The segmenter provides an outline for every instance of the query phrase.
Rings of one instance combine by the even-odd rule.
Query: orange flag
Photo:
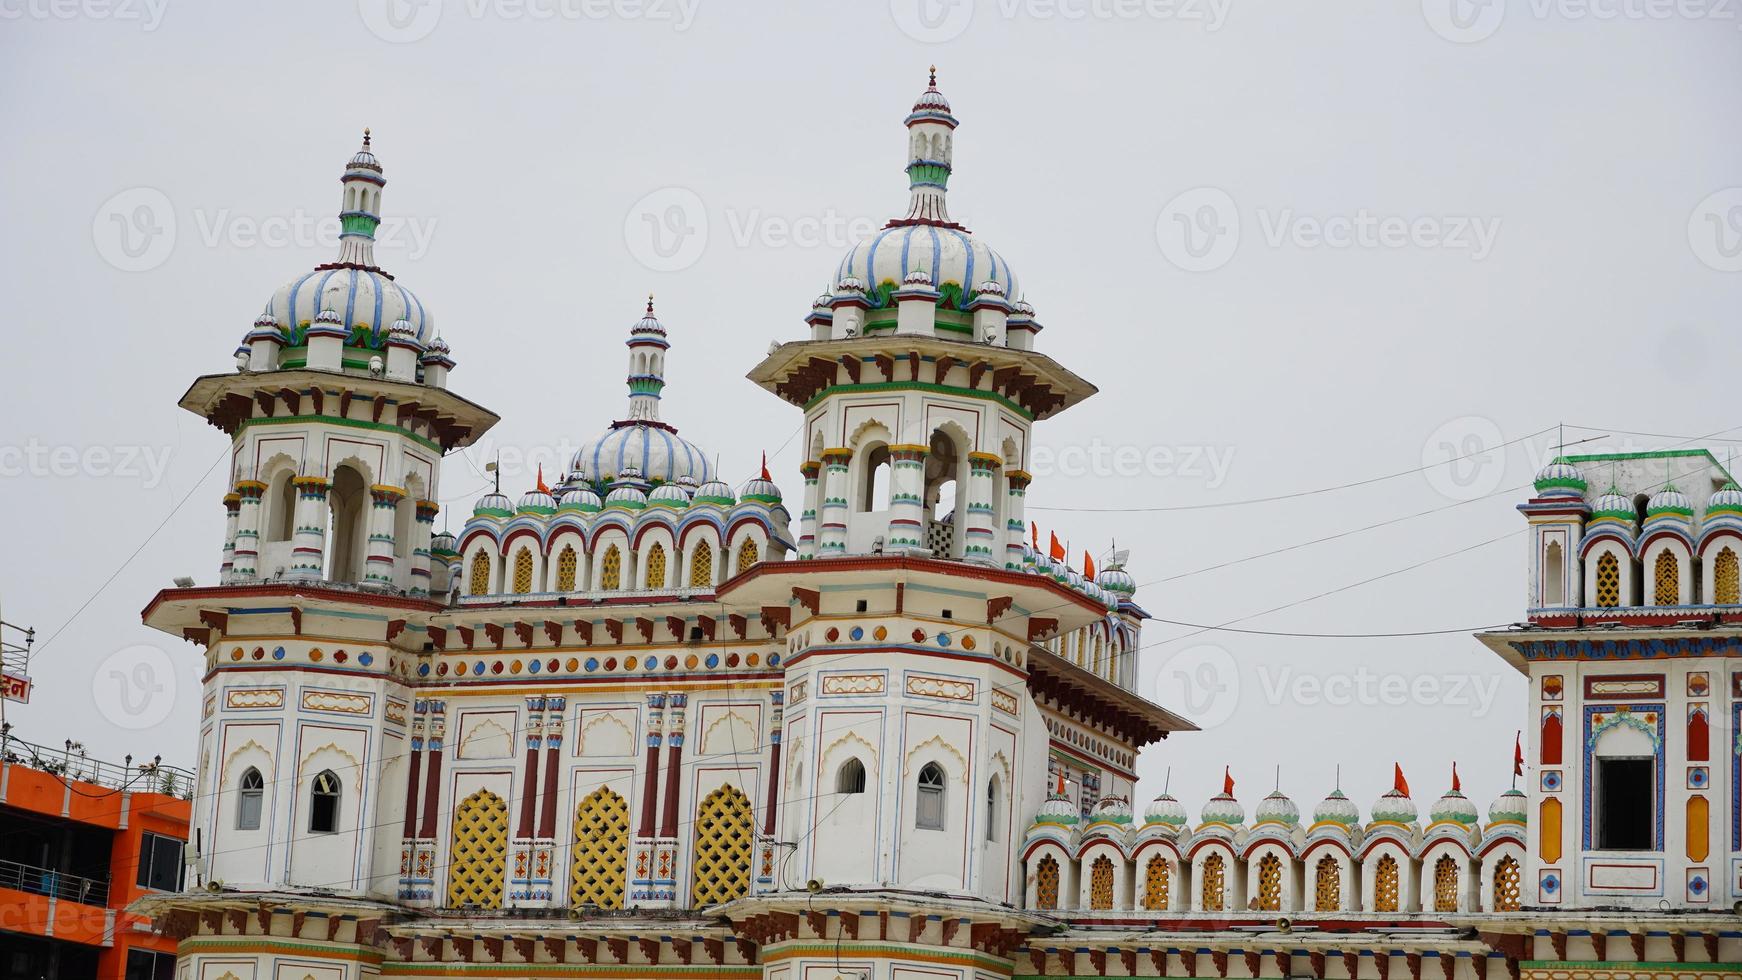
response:
[[[1085,552],[1084,575],[1087,581],[1093,582],[1096,577],[1096,572],[1092,557],[1089,553]]]
[[[539,464],[537,475],[537,489],[547,495],[551,492],[542,475],[542,464]]]
[[[1229,767],[1225,766],[1223,789],[1223,794],[1227,796],[1232,796],[1234,791],[1234,781],[1231,775],[1231,771]]]
[[[1031,541],[1034,549],[1037,553],[1039,550],[1038,531],[1038,527],[1037,523],[1031,521]]]
[[[1452,782],[1451,787],[1454,792],[1461,791],[1461,784],[1458,776],[1456,763],[1454,761],[1452,768]]]
[[[1049,554],[1052,559],[1060,561],[1064,561],[1067,557],[1067,553],[1057,538],[1056,532],[1049,532],[1050,542]]]
[[[1522,776],[1524,768],[1524,758],[1522,750],[1521,737],[1521,730],[1515,734],[1514,773],[1515,777]]]
[[[1410,795],[1409,788],[1401,769],[1401,765],[1394,763],[1394,791],[1406,797]]]

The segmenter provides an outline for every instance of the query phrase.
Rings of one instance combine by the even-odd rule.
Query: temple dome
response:
[[[1285,794],[1278,789],[1274,791],[1262,800],[1254,812],[1254,826],[1265,824],[1278,824],[1291,828],[1298,825],[1300,815],[1298,806]]]
[[[1177,829],[1185,826],[1190,819],[1184,806],[1175,798],[1169,794],[1163,793],[1146,806],[1143,816],[1145,825],[1164,825]]]
[[[1351,828],[1360,824],[1358,807],[1338,789],[1331,792],[1315,809],[1313,815],[1314,824],[1329,823]]]

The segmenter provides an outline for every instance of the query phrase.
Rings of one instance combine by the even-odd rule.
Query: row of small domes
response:
[[[1452,822],[1474,827],[1480,819],[1476,806],[1458,790],[1453,788],[1435,802],[1429,812],[1429,824]],[[1300,825],[1300,808],[1280,789],[1269,794],[1255,809],[1253,827],[1271,824],[1292,828]],[[1339,790],[1334,790],[1313,810],[1312,825],[1331,824],[1353,829],[1361,824],[1358,807]],[[1395,789],[1378,798],[1371,810],[1371,822],[1410,825],[1418,823],[1417,805],[1405,794]],[[1190,821],[1184,804],[1165,792],[1150,803],[1143,812],[1143,825],[1162,825],[1182,830]],[[1199,822],[1237,828],[1245,823],[1245,809],[1231,794],[1221,793],[1206,802]],[[1523,792],[1514,788],[1505,792],[1490,805],[1487,815],[1489,823],[1525,823],[1527,814],[1527,798]],[[1035,822],[1073,824],[1079,821],[1073,804],[1065,797],[1053,795],[1041,808]],[[1131,823],[1133,816],[1129,802],[1121,798],[1109,798],[1100,802],[1089,822]]]
[[[1537,494],[1544,496],[1581,496],[1588,488],[1588,483],[1577,467],[1564,457],[1558,457],[1537,473],[1534,483]],[[1663,517],[1691,519],[1695,514],[1688,496],[1670,484],[1649,498],[1646,509],[1646,518]],[[1598,498],[1592,504],[1592,519],[1634,522],[1639,518],[1634,502],[1619,492],[1618,488],[1612,488]],[[1728,482],[1708,498],[1707,511],[1709,516],[1728,513],[1742,518],[1742,489],[1733,482]]]
[[[595,512],[612,507],[637,510],[654,507],[681,509],[694,505],[729,507],[740,501],[779,504],[782,498],[778,487],[771,481],[757,477],[746,482],[736,494],[724,482],[716,480],[700,483],[688,477],[646,489],[636,485],[637,474],[631,470],[609,489],[602,499],[594,489],[584,485],[562,487],[551,493],[535,489],[524,494],[516,507],[504,494],[490,493],[481,498],[474,509],[476,514],[511,514],[548,515],[565,511]]]

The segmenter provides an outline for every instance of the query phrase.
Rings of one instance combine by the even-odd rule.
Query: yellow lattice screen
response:
[[[533,564],[533,558],[529,549],[522,547],[516,554],[514,567],[513,594],[526,594],[532,592]]]
[[[1495,867],[1493,886],[1494,894],[1492,911],[1507,912],[1517,911],[1520,907],[1521,883],[1521,872],[1519,864],[1515,858],[1509,856],[1501,859]]]
[[[1321,912],[1338,911],[1341,907],[1341,864],[1334,856],[1326,855],[1317,864],[1315,874],[1315,911]]]
[[[1221,854],[1211,854],[1203,862],[1201,876],[1201,898],[1203,911],[1223,911],[1225,902],[1224,862]]]
[[[1036,905],[1038,910],[1049,911],[1058,909],[1060,885],[1060,868],[1055,858],[1049,855],[1042,858],[1037,867],[1036,874]]]
[[[475,553],[471,562],[468,580],[468,594],[474,596],[488,595],[490,564],[489,554],[481,548]]]
[[[556,591],[565,592],[574,591],[576,587],[578,560],[577,554],[572,546],[565,546],[558,557]]]
[[[746,538],[740,545],[736,565],[736,572],[742,573],[756,564],[760,558],[755,540]]]
[[[1274,853],[1263,856],[1259,864],[1259,884],[1258,909],[1264,911],[1281,911],[1281,876],[1282,872],[1280,859]]]
[[[1598,558],[1596,577],[1596,606],[1604,608],[1613,608],[1619,606],[1620,590],[1619,562],[1613,552],[1606,552]]]
[[[1144,907],[1148,910],[1167,910],[1169,905],[1169,870],[1167,861],[1162,856],[1155,856],[1150,859],[1146,866]]]
[[[689,587],[710,587],[712,572],[712,551],[708,542],[702,540],[692,554],[689,573]]]
[[[454,815],[450,863],[448,906],[457,908],[469,905],[484,909],[498,909],[502,906],[507,848],[507,803],[487,790],[479,790],[461,802]]]
[[[1654,594],[1655,604],[1661,606],[1677,605],[1680,601],[1679,582],[1679,561],[1672,551],[1666,549],[1660,552],[1655,562],[1654,579]]]
[[[1383,855],[1376,866],[1374,903],[1376,912],[1397,912],[1399,900],[1399,869],[1397,861],[1390,855]]]
[[[1715,559],[1714,578],[1714,599],[1719,604],[1742,604],[1742,575],[1739,575],[1738,555],[1730,547],[1723,547]]]
[[[650,589],[658,589],[666,587],[666,552],[662,544],[656,542],[649,550],[646,561],[647,576],[646,581],[646,587]]]
[[[622,564],[621,552],[614,543],[609,546],[601,561],[599,589],[614,590],[621,588]]]
[[[1095,910],[1110,910],[1113,906],[1114,880],[1114,870],[1111,860],[1105,855],[1101,855],[1092,863],[1090,886],[1090,909]]]
[[[1435,912],[1457,912],[1458,872],[1456,862],[1452,856],[1444,855],[1436,862],[1434,874]]]
[[[629,839],[629,816],[627,802],[609,788],[601,787],[583,799],[576,812],[570,882],[570,904],[577,907],[590,903],[602,909],[619,909],[623,907]]]
[[[695,826],[696,838],[692,900],[695,908],[733,900],[748,894],[754,846],[754,821],[752,807],[744,793],[727,784],[715,790],[701,801]]]

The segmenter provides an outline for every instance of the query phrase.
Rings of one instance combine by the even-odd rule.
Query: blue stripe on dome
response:
[[[414,293],[401,289],[409,296],[412,303],[415,304],[418,314],[418,321],[417,321],[420,337],[424,335],[426,319],[425,311],[420,299]]]
[[[964,274],[965,281],[961,284],[963,288],[960,303],[965,306],[972,294],[976,285],[974,273],[976,255],[974,246],[976,243],[970,241],[966,235],[956,229],[949,229],[950,233],[956,236],[963,248],[966,256]]]
[[[373,272],[368,273],[371,282],[374,295],[373,320],[374,339],[378,342],[384,333],[384,326],[382,320],[384,292],[380,278]]]
[[[349,282],[343,323],[347,331],[352,328],[358,282],[360,278],[357,270],[348,270]]]
[[[286,298],[287,308],[284,315],[286,324],[294,336],[297,326],[297,321],[295,315],[295,301],[297,292],[306,281],[316,275],[314,270],[299,278],[291,288]]]
[[[900,263],[900,275],[896,284],[898,288],[903,284],[908,273],[912,238],[914,229],[911,225],[903,229],[902,238],[902,245]]]
[[[877,294],[878,281],[874,273],[875,254],[883,239],[895,230],[886,228],[878,233],[872,240],[866,255],[865,284],[873,299]]]
[[[317,285],[315,296],[316,305],[324,307],[325,303],[325,291],[327,284],[331,277],[335,274],[335,270],[328,270]],[[310,317],[311,320],[323,310],[317,309],[311,312]]]
[[[929,233],[932,250],[932,257],[930,275],[934,289],[941,286],[940,278],[941,272],[941,254],[939,238],[936,227],[927,225],[927,229]]]

